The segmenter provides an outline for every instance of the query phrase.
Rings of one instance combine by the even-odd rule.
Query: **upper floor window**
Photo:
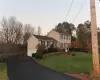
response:
[[[60,39],[66,40],[70,40],[70,36],[62,34],[60,35]]]
[[[66,35],[64,35],[64,41],[66,39]]]
[[[72,38],[69,36],[67,36],[67,40],[70,40]]]
[[[63,35],[61,33],[60,38],[61,39],[63,39]]]
[[[68,38],[69,36],[68,40],[72,39],[71,38],[69,35]]]
[[[68,36],[66,36],[66,40],[68,40]]]

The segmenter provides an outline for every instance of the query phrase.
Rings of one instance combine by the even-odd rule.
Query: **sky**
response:
[[[16,17],[18,21],[22,22],[24,24],[30,24],[37,29],[37,28],[39,25],[42,29],[42,33],[45,34],[51,30],[53,28],[59,23],[65,21],[66,14],[68,13],[68,10],[70,6],[72,0],[0,0],[0,19],[2,19],[2,17],[7,17],[7,18],[11,16],[15,16]],[[86,2],[81,10],[80,14],[78,16],[75,20],[74,23],[77,28],[78,23],[83,23],[88,20],[90,20],[90,3],[89,1],[91,0],[86,0]],[[74,0],[72,7],[66,20],[67,21],[70,23],[72,22],[79,10],[81,6],[84,1],[85,0]],[[96,0],[96,4],[97,18],[97,25],[100,26],[100,1],[98,0]]]

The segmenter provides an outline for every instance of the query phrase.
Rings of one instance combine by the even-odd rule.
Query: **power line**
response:
[[[86,0],[84,0],[84,1],[81,6],[81,7],[73,20],[72,23],[74,23],[74,22],[78,16],[81,11],[83,7],[86,2]]]
[[[73,4],[74,0],[72,0],[70,7],[67,14],[65,18],[65,22],[68,16],[70,11]]]

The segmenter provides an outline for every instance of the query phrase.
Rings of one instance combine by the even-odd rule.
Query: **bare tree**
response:
[[[23,24],[21,22],[17,21],[17,19],[13,16],[9,17],[8,19],[4,17],[2,18],[1,23],[1,29],[0,36],[1,36],[3,41],[7,43],[13,43],[20,44],[22,42],[26,43],[28,38],[29,38],[30,35],[34,34],[35,29],[32,25],[28,24],[25,24],[23,27]]]
[[[23,33],[22,34],[23,24],[19,22],[17,22],[17,26],[15,30],[16,35],[15,38],[15,43],[20,44],[20,43],[22,39]]]
[[[8,30],[9,26],[8,28],[8,22],[6,18],[4,16],[1,21],[1,27],[2,37],[4,38],[5,42],[8,42]]]
[[[18,22],[15,17],[11,16],[13,17],[8,18],[10,19],[3,18],[1,22],[2,31],[4,39],[7,43],[20,43],[21,38],[22,34],[22,23]]]
[[[24,29],[24,33],[29,33],[34,34],[35,29],[32,25],[28,24],[25,24]]]
[[[2,31],[0,31],[0,43],[4,43],[3,39],[4,39]]]
[[[41,35],[41,27],[39,25],[38,30],[38,35]]]
[[[24,37],[24,42],[25,44],[30,36],[31,34],[32,36],[35,32],[35,28],[31,25],[29,24],[25,24],[23,33],[24,33],[23,39]]]

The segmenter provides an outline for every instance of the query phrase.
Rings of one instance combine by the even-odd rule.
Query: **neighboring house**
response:
[[[36,35],[31,35],[27,41],[27,54],[28,56],[32,56],[32,53],[36,53],[37,49],[37,45],[39,44],[43,44],[47,47],[50,47],[51,44],[54,44],[55,47],[57,43],[57,39],[56,41],[54,38],[46,36]]]
[[[57,47],[61,49],[66,49],[66,51],[69,47],[71,43],[71,36],[69,35],[60,33],[55,31],[56,30],[52,30],[46,35],[48,36],[35,35],[31,35],[27,41],[27,54],[28,56],[32,56],[32,53],[36,53],[37,49],[37,45],[39,44],[43,44],[47,47],[46,48],[50,47],[51,44],[54,44],[54,47]]]
[[[71,44],[71,36],[67,34],[60,33],[52,29],[47,35],[49,37],[51,37],[58,41],[58,42],[57,46],[61,49],[68,49]]]

